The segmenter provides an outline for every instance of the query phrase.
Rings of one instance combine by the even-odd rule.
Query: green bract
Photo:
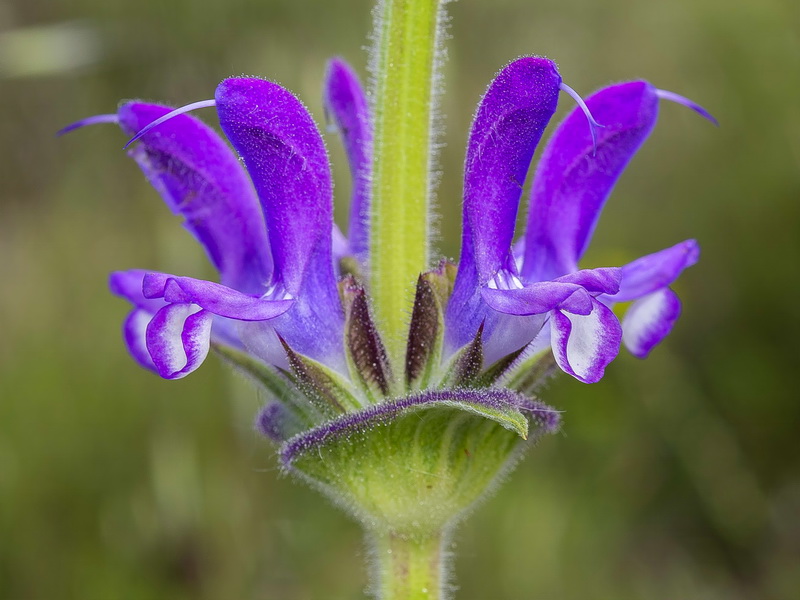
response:
[[[472,390],[448,390],[444,392],[412,396],[380,405],[378,409],[339,419],[293,438],[283,448],[284,463],[372,528],[389,530],[404,535],[428,534],[438,532],[480,497],[521,448],[531,427],[538,431],[542,426],[534,417],[531,423],[526,415],[513,405],[501,406],[500,401],[509,399],[503,392],[479,394]],[[498,407],[480,403],[496,399]],[[532,411],[539,407],[531,405],[519,408]]]

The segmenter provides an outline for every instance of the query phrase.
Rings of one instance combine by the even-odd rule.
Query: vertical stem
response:
[[[385,339],[390,359],[397,370],[404,358],[407,321],[411,311],[416,277],[428,267],[429,209],[431,187],[432,117],[440,30],[441,0],[381,0],[376,9],[375,53],[373,57],[374,153],[370,207],[370,284],[376,317]]]
[[[374,564],[373,589],[377,600],[444,600],[447,570],[447,555],[443,548],[446,536],[438,532],[432,535],[416,535],[407,537],[390,532],[372,532],[372,544]]]

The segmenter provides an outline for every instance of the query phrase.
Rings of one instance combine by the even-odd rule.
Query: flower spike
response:
[[[446,261],[429,271],[430,202],[435,134],[434,112],[448,0],[385,0],[377,2],[370,93],[363,89],[354,70],[339,58],[329,62],[324,85],[324,115],[340,134],[353,180],[347,238],[334,223],[332,174],[323,136],[300,98],[275,82],[253,77],[224,78],[211,98],[176,108],[134,100],[121,103],[116,113],[91,116],[62,128],[58,135],[99,123],[116,123],[129,140],[124,147],[172,212],[203,247],[218,276],[215,281],[139,269],[116,272],[109,277],[109,290],[132,305],[121,329],[128,350],[139,365],[171,381],[197,370],[212,349],[256,384],[267,402],[257,421],[257,429],[279,446],[280,467],[328,496],[365,527],[373,556],[380,557],[369,593],[380,598],[448,598],[447,551],[451,529],[514,465],[528,444],[558,429],[561,414],[533,398],[558,369],[585,384],[598,382],[623,345],[636,357],[645,358],[672,330],[681,313],[681,302],[671,285],[699,259],[699,244],[691,238],[618,267],[580,268],[603,208],[622,173],[654,128],[662,99],[681,104],[718,124],[702,106],[642,80],[613,84],[584,98],[563,81],[552,59],[523,55],[499,70],[482,97],[472,122],[464,165],[461,250],[458,265]],[[576,103],[549,139],[533,172],[525,233],[515,236],[523,192],[537,146],[555,113],[563,91]],[[189,112],[212,106],[217,113],[219,133]],[[614,305],[631,302],[620,319]]]
[[[127,149],[132,144],[154,128],[167,121],[177,116],[197,109],[215,106],[216,102],[214,99],[191,103],[176,109],[166,114],[145,126],[124,145],[123,150]]]
[[[596,128],[604,128],[604,126],[598,123],[594,118],[588,107],[580,95],[572,88],[562,81],[559,86],[560,89],[572,97],[581,109],[586,117],[589,123],[593,146],[593,151],[592,156],[596,156],[597,146],[597,137]]]
[[[119,120],[118,116],[115,112],[114,114],[103,114],[91,116],[68,125],[59,130],[56,134],[57,138],[73,131],[88,126],[105,123],[110,123],[117,124]]]
[[[670,91],[659,89],[655,89],[655,95],[661,99],[667,100],[686,106],[706,119],[716,126],[720,126],[716,118],[700,105],[685,97]]]

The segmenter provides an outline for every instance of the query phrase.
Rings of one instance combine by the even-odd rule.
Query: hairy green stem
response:
[[[377,320],[385,339],[390,359],[397,370],[404,358],[406,331],[413,301],[414,285],[419,274],[427,269],[429,256],[429,220],[432,168],[433,107],[435,96],[437,57],[442,15],[441,0],[382,0],[375,10],[375,47],[373,56],[374,160],[372,172],[370,227],[370,286]]]
[[[448,553],[443,549],[447,536],[440,533],[403,536],[390,532],[373,533],[371,541],[374,561],[373,590],[376,600],[445,600]]]

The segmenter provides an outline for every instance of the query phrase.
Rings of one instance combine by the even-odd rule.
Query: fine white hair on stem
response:
[[[451,20],[445,6],[455,0],[438,0],[436,29],[435,33],[430,95],[427,201],[426,232],[427,255],[431,261],[428,268],[433,264],[431,249],[438,238],[439,214],[437,210],[437,190],[442,178],[439,160],[441,150],[444,146],[445,119],[440,109],[440,102],[443,95],[445,86],[443,68],[447,60],[446,42],[450,39],[449,28]],[[368,64],[367,96],[372,114],[376,114],[377,91],[379,86],[380,52],[380,37],[386,16],[387,0],[377,0],[372,11],[372,29],[369,35],[369,44],[366,48],[368,55]],[[368,207],[372,207],[372,186],[368,185]]]
[[[439,162],[440,154],[444,144],[445,123],[445,117],[440,108],[441,100],[445,90],[444,67],[448,57],[446,43],[450,39],[449,28],[451,19],[445,6],[452,0],[440,0],[438,8],[436,31],[435,36],[430,98],[431,106],[429,126],[428,181],[427,225],[426,240],[428,247],[428,257],[432,256],[431,249],[438,240],[440,233],[438,225],[440,221],[437,203],[437,191],[442,179],[442,174]]]

